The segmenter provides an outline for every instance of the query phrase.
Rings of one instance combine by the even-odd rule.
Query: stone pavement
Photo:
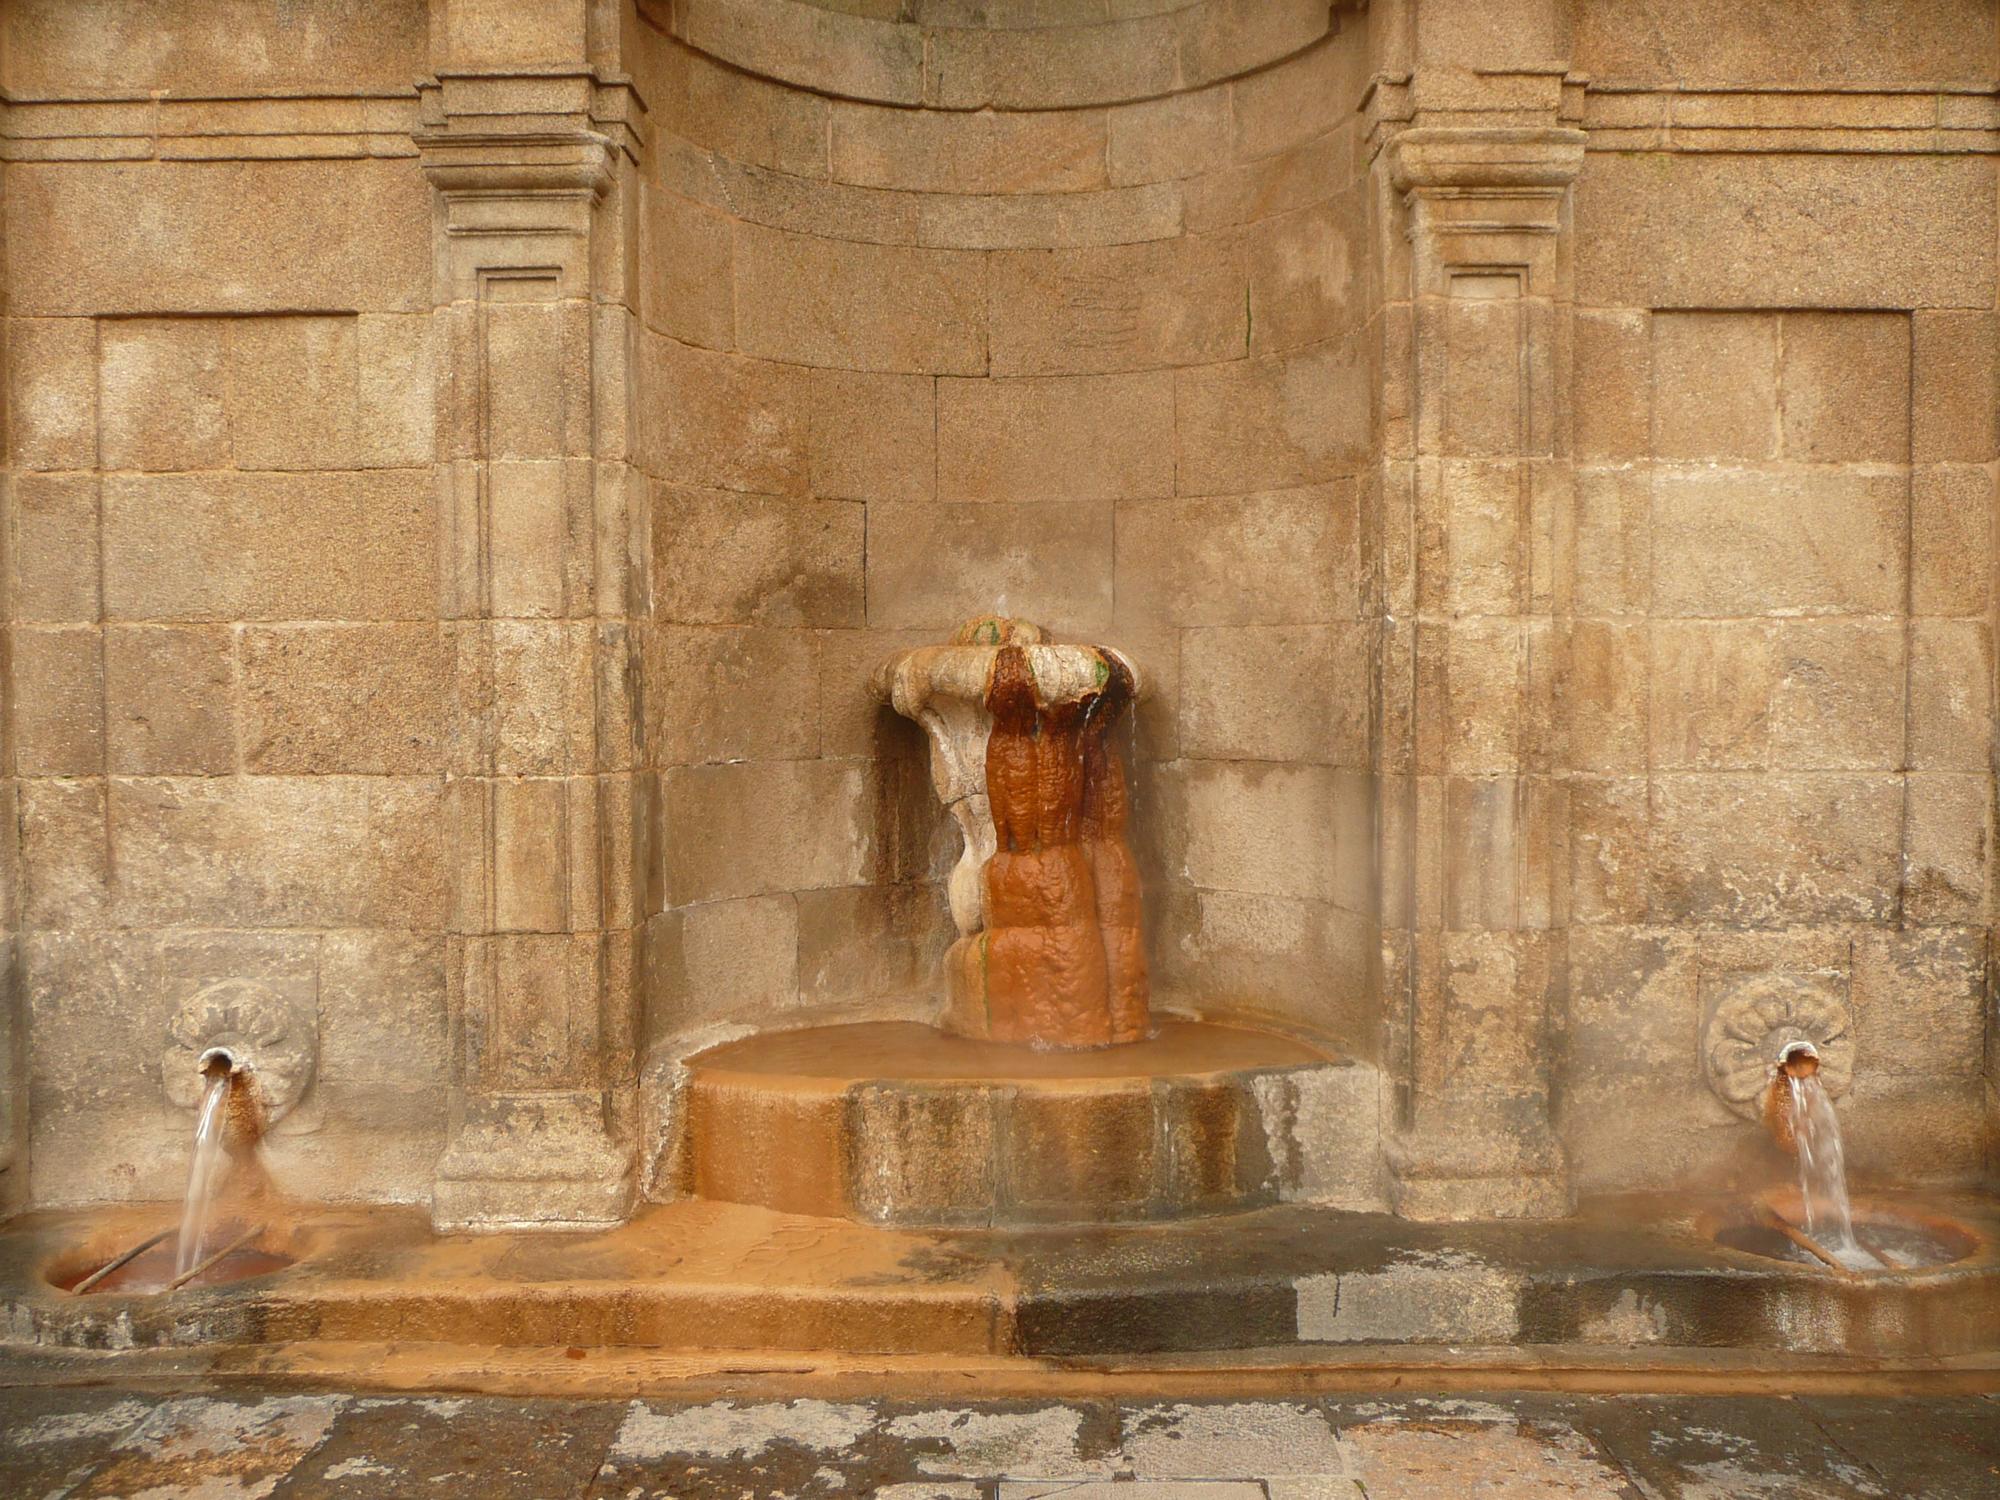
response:
[[[1972,1396],[1918,1398],[1693,1396],[1310,1397],[1247,1401],[1017,1401],[959,1404],[830,1400],[681,1402],[333,1394],[180,1393],[19,1386],[0,1390],[0,1493],[12,1500],[319,1500],[471,1495],[483,1500],[753,1500],[757,1497],[874,1496],[890,1500],[1366,1500],[1863,1500],[1991,1500],[2000,1494],[2000,1398]]]

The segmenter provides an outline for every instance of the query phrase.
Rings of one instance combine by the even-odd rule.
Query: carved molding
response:
[[[1844,996],[1827,980],[1799,974],[1761,974],[1741,979],[1722,996],[1707,1019],[1702,1040],[1703,1065],[1710,1087],[1733,1111],[1747,1119],[1759,1119],[1761,1102],[1786,1047],[1798,1042],[1810,1043],[1819,1056],[1819,1079],[1829,1095],[1841,1095],[1851,1086],[1855,1061],[1851,1010]]]
[[[205,987],[185,1001],[169,1023],[162,1061],[162,1084],[168,1100],[179,1108],[195,1109],[203,1092],[203,1056],[216,1048],[226,1051],[239,1075],[261,1105],[266,1125],[282,1119],[301,1098],[316,1069],[317,1039],[312,1018],[301,1007],[268,986],[248,979],[227,979]]]

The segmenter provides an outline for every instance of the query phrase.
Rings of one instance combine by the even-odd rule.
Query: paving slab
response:
[[[618,1423],[619,1411],[613,1403],[470,1397],[438,1397],[426,1399],[361,1398],[341,1409],[325,1439],[299,1461],[271,1492],[271,1500],[376,1500],[386,1496],[476,1494],[483,1500],[526,1500],[580,1494],[597,1474]]]

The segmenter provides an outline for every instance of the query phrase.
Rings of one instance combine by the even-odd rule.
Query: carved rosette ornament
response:
[[[1829,1095],[1841,1095],[1851,1085],[1855,1061],[1850,1010],[1845,1000],[1825,983],[1803,975],[1767,974],[1745,979],[1723,995],[1705,1025],[1702,1048],[1706,1075],[1711,1088],[1730,1108],[1746,1119],[1760,1120],[1763,1100],[1787,1047],[1806,1042],[1818,1053],[1820,1083]]]
[[[260,1107],[266,1126],[282,1118],[301,1099],[316,1066],[317,1039],[312,1018],[299,1006],[265,985],[247,979],[229,979],[206,986],[188,999],[170,1020],[162,1063],[162,1083],[168,1099],[178,1107],[192,1109],[200,1103],[207,1060],[216,1052],[225,1053],[241,1087],[247,1088]]]
[[[1112,731],[1140,691],[1138,670],[1123,654],[1105,647],[1051,643],[1029,622],[988,615],[965,622],[944,645],[903,652],[879,668],[872,683],[878,696],[926,728],[935,790],[961,830],[964,848],[947,885],[959,937],[946,957],[949,995],[943,1025],[959,1035],[1051,1047],[1087,1047],[1137,1041],[1150,1031],[1138,872],[1125,835],[1130,800]]]

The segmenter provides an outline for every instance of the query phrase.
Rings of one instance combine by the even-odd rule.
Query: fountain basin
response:
[[[913,1023],[859,1023],[762,1034],[700,1053],[688,1062],[684,1190],[705,1198],[801,1214],[847,1217],[878,1224],[995,1225],[1181,1218],[1309,1198],[1361,1206],[1378,1200],[1372,1183],[1344,1175],[1346,1164],[1373,1162],[1378,1129],[1377,1074],[1289,1036],[1239,1025],[1169,1019],[1148,1040],[1091,1051],[1050,1051],[953,1035]]]
[[[1708,1216],[1703,1226],[1720,1248],[1752,1257],[1796,1265],[1832,1276],[1907,1276],[1954,1265],[1988,1253],[1988,1242],[1981,1232],[1941,1213],[1906,1202],[1897,1203],[1866,1196],[1853,1200],[1852,1219],[1857,1244],[1883,1262],[1879,1268],[1859,1269],[1829,1267],[1772,1221],[1772,1215],[1796,1227],[1804,1218],[1799,1193],[1790,1189],[1763,1194],[1759,1200]]]
[[[151,1236],[116,1244],[105,1233],[52,1263],[44,1272],[49,1284],[63,1291],[85,1296],[150,1296],[176,1290],[176,1236],[171,1232],[121,1264],[113,1263]],[[225,1220],[213,1226],[211,1243],[217,1252],[180,1285],[195,1290],[227,1285],[270,1275],[297,1262],[290,1231]]]

